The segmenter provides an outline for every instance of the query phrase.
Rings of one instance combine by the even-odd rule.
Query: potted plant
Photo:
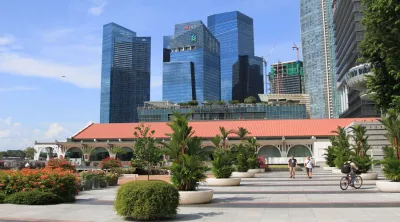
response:
[[[230,178],[234,170],[233,163],[233,155],[230,150],[226,150],[226,151],[221,148],[219,148],[214,151],[213,156],[214,160],[212,163],[212,170],[215,177],[216,178],[207,178],[207,184],[210,186],[236,186],[240,185],[241,178]]]
[[[330,139],[333,149],[335,157],[334,163],[336,168],[332,170],[332,173],[337,174],[342,174],[341,169],[341,168],[344,164],[346,162],[350,159],[351,151],[349,140],[350,136],[348,135],[343,127],[339,126],[337,130],[332,132],[338,134],[335,136],[330,138]]]
[[[90,160],[86,160],[84,161],[85,165],[86,166],[90,166],[91,161]]]
[[[391,144],[391,147],[384,147],[384,160],[382,161],[383,167],[383,172],[387,180],[388,181],[376,181],[377,188],[382,192],[400,192],[400,143],[399,145],[400,137],[400,111],[387,114],[379,121],[383,124],[387,131],[386,137],[388,138]]]
[[[268,169],[268,166],[265,162],[265,157],[263,156],[258,156],[257,158],[258,162],[258,166],[261,170],[261,172],[265,172],[266,170],[267,167]]]
[[[335,152],[334,147],[330,146],[329,145],[327,149],[326,150],[326,154],[325,152],[324,157],[326,162],[324,163],[328,166],[324,166],[322,170],[331,171],[335,169],[336,169],[334,161],[336,157],[334,153]],[[335,137],[331,137],[330,139],[332,145],[332,139]]]
[[[165,152],[170,158],[174,159],[171,169],[172,174],[171,179],[173,184],[178,188],[180,196],[180,204],[199,204],[211,202],[213,195],[213,190],[207,189],[197,189],[197,183],[206,178],[205,173],[209,168],[202,162],[205,160],[206,156],[202,150],[201,145],[201,139],[193,136],[194,132],[188,122],[188,117],[192,114],[181,114],[175,112],[172,117],[172,121],[167,124],[171,129],[173,133],[165,134],[171,138],[169,142],[160,142],[165,148]]]
[[[257,155],[257,148],[259,145],[255,137],[247,139],[247,144],[245,145],[249,151],[248,164],[248,168],[249,168],[248,172],[255,173],[260,173],[261,171],[260,167],[259,166]]]
[[[107,183],[107,186],[116,186],[118,185],[118,181],[119,175],[117,173],[107,172],[109,173],[105,173],[105,179]]]
[[[232,173],[232,177],[247,178],[253,178],[255,174],[255,172],[248,172],[249,168],[250,170],[249,160],[248,162],[249,159],[252,155],[253,154],[244,144],[240,143],[239,145],[235,145],[233,146],[237,149],[236,158],[236,162],[235,160],[236,165],[236,169],[237,171]]]
[[[86,190],[91,190],[93,186],[93,182],[92,178],[89,174],[89,172],[85,171],[80,173],[81,180],[82,182],[83,190],[88,191]]]
[[[372,158],[366,153],[369,151],[370,147],[368,144],[368,136],[366,136],[366,128],[360,125],[356,125],[351,127],[352,131],[352,135],[351,136],[353,144],[351,145],[353,149],[353,153],[354,157],[353,160],[356,165],[361,173],[360,177],[364,179],[362,180],[376,180],[378,176],[379,175],[375,172],[370,172],[370,171],[372,167]]]

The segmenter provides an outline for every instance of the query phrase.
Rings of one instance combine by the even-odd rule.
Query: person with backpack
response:
[[[354,187],[354,182],[356,178],[356,172],[358,169],[358,168],[355,163],[354,163],[352,159],[348,160],[350,161],[345,162],[345,163],[342,168],[341,172],[347,174],[347,176],[351,176],[350,186]]]
[[[295,178],[295,169],[297,166],[297,161],[292,154],[291,160],[290,158],[288,162],[288,167],[290,171],[290,178],[296,179]]]
[[[312,177],[312,173],[313,167],[312,158],[311,160],[310,156],[307,156],[304,162],[304,166],[306,169],[307,174],[310,180]]]

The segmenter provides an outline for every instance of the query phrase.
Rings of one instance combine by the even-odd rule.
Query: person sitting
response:
[[[348,164],[350,167],[350,171],[347,176],[351,176],[350,186],[354,187],[354,182],[356,178],[356,172],[358,169],[358,168],[355,163],[354,163],[352,159],[351,159],[344,164]]]

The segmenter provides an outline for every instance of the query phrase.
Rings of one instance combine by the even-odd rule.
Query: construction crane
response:
[[[273,47],[269,52],[269,53],[265,59],[264,58],[263,56],[264,69],[265,73],[263,76],[264,76],[264,94],[268,94],[268,90],[267,86],[269,81],[268,64],[268,61],[270,56],[274,50],[276,46],[276,45],[275,43]]]
[[[299,61],[299,48],[294,41],[294,44],[292,48],[294,50],[296,50],[297,61]]]

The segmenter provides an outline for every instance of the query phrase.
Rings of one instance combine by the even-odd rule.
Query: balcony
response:
[[[361,65],[351,68],[347,74],[346,72],[346,81],[349,88],[359,91],[363,92],[367,89],[366,86],[367,81],[366,76],[372,74],[370,65],[368,64],[361,64]]]

